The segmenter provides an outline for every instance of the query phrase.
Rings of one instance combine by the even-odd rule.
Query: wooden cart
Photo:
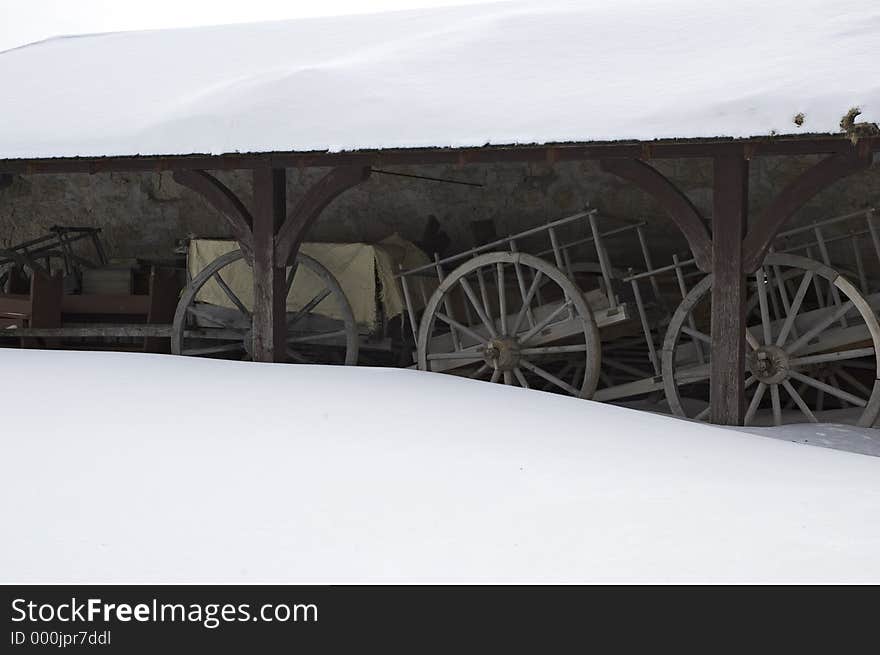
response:
[[[87,348],[91,347],[166,352],[172,317],[180,286],[179,276],[172,267],[137,261],[113,264],[108,262],[97,228],[55,226],[46,235],[0,252],[0,343],[9,346]],[[76,244],[89,243],[92,253],[85,253]]]
[[[424,262],[428,259],[412,244],[395,235],[378,244],[354,243],[303,243],[293,265],[286,269],[287,299],[287,353],[289,361],[299,363],[331,363],[353,365],[368,359],[361,354],[394,353],[400,350],[389,329],[392,319],[403,314],[404,304],[393,278],[397,265],[406,262]],[[187,266],[191,279],[181,295],[172,326],[172,351],[176,354],[230,358],[251,359],[252,338],[253,274],[249,263],[235,241],[224,239],[193,239],[188,243]]]
[[[590,210],[400,274],[401,283],[408,300],[419,277],[432,273],[440,283],[421,313],[415,306],[410,313],[420,369],[549,390],[602,401],[625,402],[700,420],[708,417],[711,275],[701,276],[692,257],[674,257],[671,265],[655,267],[640,224],[600,230],[598,213]],[[817,420],[816,413],[828,410],[832,400],[843,413],[826,416],[872,425],[880,413],[876,355],[880,346],[880,329],[875,314],[880,298],[863,264],[862,248],[869,236],[880,264],[880,243],[871,210],[820,222],[783,233],[752,281],[748,310],[750,328],[745,336],[749,369],[744,385],[749,396],[746,424]],[[623,273],[611,265],[606,239],[627,235],[633,239],[628,251],[640,253],[645,267]],[[590,236],[562,244],[557,231],[576,221],[587,222]],[[551,247],[534,255],[517,251],[520,241],[545,234]],[[836,266],[828,245],[835,241],[847,242],[853,267]],[[865,220],[863,228],[828,237],[823,231],[856,220]],[[592,256],[576,261],[570,253],[588,243]]]

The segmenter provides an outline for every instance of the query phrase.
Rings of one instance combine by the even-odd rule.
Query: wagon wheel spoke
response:
[[[485,314],[490,324],[495,325],[491,310],[488,293],[482,267],[476,269],[478,285],[480,293],[480,297]]]
[[[484,326],[490,336],[494,338],[498,336],[494,326],[490,320],[486,311],[481,302],[477,297],[471,285],[465,277],[461,277],[459,283]]]
[[[774,384],[770,386],[772,410],[773,414],[774,425],[779,427],[782,423],[781,407],[779,389],[779,385]]]
[[[763,330],[763,343],[768,344],[772,343],[772,334],[771,321],[767,299],[766,278],[764,269],[762,266],[755,274],[760,310],[761,322]]]
[[[330,288],[325,288],[310,300],[299,310],[288,315],[287,322],[288,328],[294,325],[310,313],[324,300],[333,292]]]
[[[514,369],[514,373],[521,387],[525,389],[530,389],[529,385],[523,373],[522,372],[521,368],[517,367]]]
[[[545,328],[554,320],[571,307],[571,300],[567,300],[561,304],[552,312],[530,329],[523,335],[519,338],[520,342],[524,344],[529,342],[533,337]]]
[[[501,333],[507,335],[507,311],[506,294],[505,277],[503,263],[499,262],[496,265],[496,282],[498,294],[499,310],[499,317]]]
[[[473,373],[467,376],[470,379],[477,379],[479,378],[491,369],[491,368],[488,364],[484,363],[479,369]]]
[[[756,337],[747,329],[745,333],[745,339],[749,347],[754,351],[758,350],[760,348],[760,344]]]
[[[809,408],[798,391],[797,392],[788,380],[783,380],[782,386],[800,410],[812,424],[818,422],[814,414]]]
[[[837,375],[848,383],[866,397],[871,396],[871,390],[856,378],[849,373],[841,366],[837,371]]]
[[[744,425],[746,426],[750,425],[766,390],[767,384],[760,381],[754,395],[746,411],[744,419]]]
[[[852,310],[854,305],[853,301],[848,301],[844,303],[832,313],[820,321],[812,328],[790,344],[787,349],[790,353],[796,353],[817,336],[833,324],[840,320],[845,314]]]
[[[828,362],[845,361],[851,359],[857,359],[871,356],[875,354],[874,348],[871,347],[824,353],[793,358],[789,362],[791,366],[796,367]]]
[[[552,355],[557,354],[561,354],[581,352],[586,352],[588,348],[587,344],[577,344],[573,345],[524,348],[519,351],[521,355],[526,356]]]
[[[520,263],[517,259],[514,263],[514,268],[517,280],[517,284],[522,302],[522,308],[521,313],[528,315],[531,324],[533,324],[533,317],[531,316],[530,305],[531,300],[526,289],[525,280]],[[522,320],[518,314],[514,325],[510,332],[516,334],[520,326]]]
[[[314,362],[301,354],[290,348],[287,348],[286,351],[288,358],[296,363],[305,364],[313,364]]]
[[[578,397],[581,393],[576,388],[527,360],[521,360],[520,362],[521,366],[541,377],[549,382],[566,391],[570,394]]]
[[[837,398],[844,400],[860,407],[864,407],[868,404],[866,400],[821,381],[797,371],[791,371],[790,376],[794,379],[798,380],[814,388]]]
[[[687,335],[693,338],[711,345],[711,338],[706,334],[696,329],[694,329],[688,326],[682,326],[682,332]]]
[[[497,383],[501,376],[501,371],[498,369],[494,369],[490,380],[491,383]]]
[[[232,329],[247,329],[251,321],[250,317],[238,311],[231,309],[225,311],[211,311],[208,307],[204,307],[199,304],[187,306],[186,311],[188,315],[219,326]],[[227,308],[215,308],[221,310],[223,310]]]
[[[449,325],[459,330],[473,339],[478,344],[485,344],[487,341],[485,337],[480,335],[472,329],[453,319],[442,312],[437,311],[436,316]]]
[[[575,367],[569,362],[567,362],[560,371],[557,372],[557,377],[562,379]],[[542,390],[546,391],[551,390],[553,385],[547,381],[542,387]],[[571,383],[573,387],[576,383],[578,374],[576,369]]]
[[[536,274],[524,300],[520,311],[517,315],[511,329],[511,334],[517,334],[524,318],[530,311],[530,307],[536,293],[543,277],[542,273],[539,270]]]
[[[451,352],[445,352],[431,353],[426,356],[429,361],[448,360],[476,360],[483,359],[483,353],[475,351],[453,351]]]
[[[791,307],[786,283],[782,275],[781,268],[778,264],[771,267],[773,274],[772,278],[782,303],[786,318],[791,312]]]
[[[288,344],[299,343],[309,343],[317,341],[324,341],[347,336],[346,330],[341,329],[323,333],[319,333],[302,336],[298,336],[288,337],[286,340]]]
[[[784,345],[789,334],[792,330],[799,311],[810,285],[813,275],[812,271],[807,270],[804,275],[789,309],[788,314],[784,322],[776,341],[776,345],[780,346]]]
[[[827,379],[830,384],[834,387],[840,389],[841,386],[835,374],[831,373]],[[849,403],[844,399],[840,399],[841,408],[845,408]]]
[[[190,356],[200,356],[214,354],[226,353],[240,351],[244,350],[244,345],[240,342],[226,344],[193,348],[189,348],[182,351],[182,354]]]
[[[249,317],[252,316],[250,312],[238,297],[227,284],[223,279],[219,271],[214,273],[213,278],[223,291],[228,298],[238,309],[241,313]]]
[[[512,386],[513,382],[513,375],[511,371],[506,370],[502,372],[504,384],[508,386]]]

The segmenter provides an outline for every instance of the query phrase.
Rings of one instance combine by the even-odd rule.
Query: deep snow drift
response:
[[[0,440],[0,582],[271,582],[286,583],[401,582],[808,582],[880,580],[880,458],[805,446],[551,394],[406,370],[253,364],[134,354],[25,351],[1,350],[0,407],[3,430]]]
[[[873,0],[666,0],[534,0],[530,1],[219,27],[104,34],[53,39],[0,54],[0,158],[332,150],[636,139],[707,137],[839,132],[839,121],[851,106],[860,106],[867,121],[880,120],[880,82],[876,60],[880,47],[880,4]],[[801,128],[792,121],[799,112],[806,118]]]

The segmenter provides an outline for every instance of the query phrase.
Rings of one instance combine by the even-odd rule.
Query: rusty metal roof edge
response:
[[[0,158],[0,172],[21,174],[137,172],[191,169],[224,170],[268,167],[302,168],[347,165],[367,166],[376,165],[392,166],[396,165],[467,164],[509,162],[563,161],[626,157],[642,159],[710,157],[734,148],[742,148],[745,156],[799,155],[835,153],[850,150],[880,151],[880,136],[865,137],[854,144],[846,134],[803,134],[736,138],[730,137],[712,138],[661,139],[650,141],[635,140],[493,145],[465,147],[398,148],[348,151],[284,151],[211,154],[199,153],[182,154],[98,156],[43,158]]]

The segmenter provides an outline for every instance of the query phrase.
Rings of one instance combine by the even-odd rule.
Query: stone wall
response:
[[[594,161],[552,164],[406,167],[395,171],[483,184],[475,187],[375,174],[367,182],[341,196],[328,207],[308,237],[315,241],[377,241],[395,231],[420,242],[426,223],[433,215],[449,238],[448,251],[452,252],[474,246],[473,221],[490,221],[500,236],[571,214],[590,204],[609,217],[648,220],[652,248],[665,255],[686,250],[682,237],[652,199],[628,183],[601,172]],[[108,253],[117,257],[168,257],[177,240],[189,235],[226,236],[225,224],[202,199],[176,184],[169,173],[15,176],[0,188],[0,247],[36,236],[53,224],[101,226]],[[821,193],[795,217],[798,222],[836,215],[880,203],[880,165],[841,181]],[[794,158],[758,158],[751,163],[751,211],[754,216],[785,183],[816,160],[812,157]],[[660,160],[656,166],[680,185],[708,217],[712,208],[712,172],[709,160]],[[291,205],[325,170],[289,170],[289,201]],[[250,195],[250,173],[224,172],[217,175],[244,199]],[[621,265],[638,263],[638,256],[631,246],[621,245],[615,254]],[[564,236],[584,235],[584,225]]]

